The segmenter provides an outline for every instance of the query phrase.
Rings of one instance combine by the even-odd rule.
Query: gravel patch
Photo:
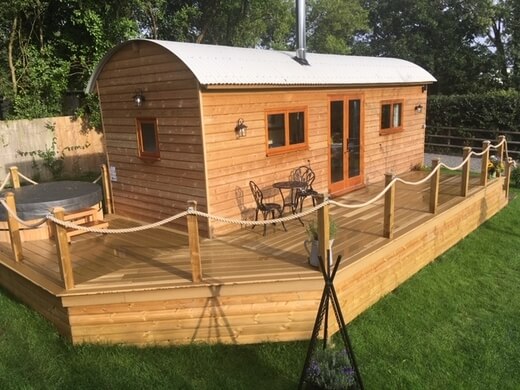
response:
[[[445,155],[441,154],[429,153],[424,153],[424,165],[430,167],[432,164],[432,160],[439,157],[441,162],[450,167],[455,167],[461,164],[463,160],[462,156]],[[480,172],[481,168],[481,157],[472,157],[470,163],[470,171]]]

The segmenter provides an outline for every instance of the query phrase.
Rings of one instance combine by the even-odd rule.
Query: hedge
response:
[[[427,122],[428,126],[436,126],[459,127],[474,129],[495,129],[507,131],[520,131],[520,92],[516,91],[499,91],[483,94],[453,95],[450,96],[438,95],[428,96]]]

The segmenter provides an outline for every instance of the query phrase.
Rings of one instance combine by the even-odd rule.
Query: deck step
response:
[[[76,210],[72,212],[64,214],[64,220],[67,221],[71,221],[83,218],[91,218],[96,219],[96,215],[98,212],[98,210],[94,208],[86,208],[84,209]]]
[[[77,224],[80,226],[99,229],[106,229],[108,226],[108,222],[100,220],[97,221],[90,221],[83,223]],[[67,236],[69,239],[74,236],[82,234],[88,233],[88,231],[70,228],[67,228]]]

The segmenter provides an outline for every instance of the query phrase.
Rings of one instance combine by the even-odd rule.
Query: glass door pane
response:
[[[354,100],[349,100],[349,114],[348,154],[348,178],[359,176],[361,171],[361,163],[360,159],[361,155],[360,151],[361,145],[361,141],[360,137],[361,133],[361,103],[359,99]]]
[[[331,172],[331,182],[334,183],[339,182],[344,180],[344,159],[343,155],[344,145],[344,105],[343,101],[332,101],[330,109],[330,135],[331,139],[330,146],[330,158],[331,162],[330,166]]]

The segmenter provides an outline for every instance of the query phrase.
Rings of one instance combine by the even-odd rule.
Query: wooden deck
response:
[[[203,283],[193,283],[192,278],[187,235],[167,228],[157,228],[134,233],[98,235],[90,233],[74,239],[70,246],[75,283],[74,289],[65,290],[61,278],[54,240],[27,241],[23,245],[24,260],[20,263],[14,262],[10,244],[0,244],[0,284],[21,300],[41,313],[56,325],[60,332],[75,342],[120,342],[138,344],[164,344],[197,341],[246,343],[264,341],[307,339],[310,335],[323,285],[321,273],[309,264],[303,243],[306,238],[305,229],[295,220],[286,223],[288,233],[279,226],[269,226],[266,237],[262,237],[262,228],[245,228],[221,238],[200,241]],[[396,190],[395,229],[394,239],[383,238],[383,200],[361,209],[348,209],[331,206],[330,214],[339,226],[333,248],[334,256],[341,255],[344,259],[335,284],[349,321],[446,250],[507,204],[503,189],[504,178],[495,179],[485,187],[478,186],[478,178],[472,178],[468,198],[459,197],[461,176],[446,175],[441,177],[438,213],[429,214],[429,187],[398,184]],[[347,203],[364,202],[380,192],[384,184],[378,183],[335,200]],[[138,222],[111,215],[110,229],[137,226]],[[406,180],[417,180],[426,174],[414,171]]]

